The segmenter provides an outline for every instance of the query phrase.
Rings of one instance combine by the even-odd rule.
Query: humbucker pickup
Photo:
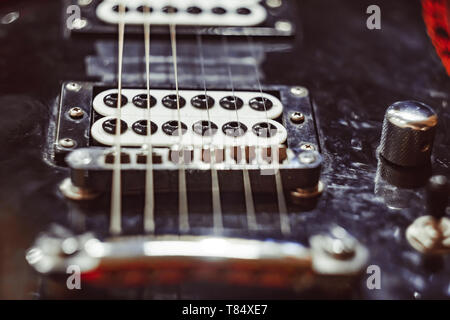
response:
[[[236,92],[224,91],[207,91],[206,96],[204,90],[179,90],[179,115],[177,105],[177,95],[175,90],[151,90],[150,103],[150,110],[147,109],[147,91],[137,89],[123,89],[121,102],[122,106],[120,112],[122,126],[120,140],[121,146],[141,146],[150,141],[153,146],[170,146],[177,144],[196,146],[210,145],[219,146],[248,145],[256,146],[279,145],[285,143],[287,132],[283,125],[275,120],[282,114],[283,108],[281,101],[273,95],[264,93],[243,91]],[[97,120],[92,124],[91,133],[94,140],[104,145],[113,145],[115,137],[115,125],[117,109],[117,89],[104,90],[96,95],[93,101],[93,107],[96,112],[103,117]],[[147,133],[147,118],[151,118],[151,138]],[[182,137],[179,136],[178,120],[181,124]]]
[[[126,34],[142,34],[142,25],[147,21],[151,26],[152,34],[169,34],[168,25],[176,25],[178,35],[190,35],[201,34],[214,36],[221,35],[231,36],[282,37],[289,37],[295,35],[297,27],[294,22],[295,11],[292,5],[287,1],[236,0],[221,1],[217,0],[196,0],[192,1],[176,0],[154,0],[149,2],[138,0],[95,0],[89,1],[65,0],[68,16],[68,35],[91,34],[115,34],[117,30],[117,25],[120,19],[119,4],[123,4],[125,11],[122,18],[126,26]],[[149,5],[148,13],[144,8],[145,4]],[[75,18],[71,18],[74,13],[80,15]]]
[[[152,146],[151,160],[155,178],[155,192],[177,192],[177,171],[181,165],[186,169],[188,183],[198,192],[210,190],[210,170],[217,170],[219,181],[224,181],[222,191],[233,191],[233,175],[243,175],[238,171],[247,170],[254,185],[255,192],[273,192],[273,174],[279,169],[285,190],[294,192],[301,197],[304,190],[317,191],[322,161],[318,148],[318,141],[315,133],[310,101],[306,89],[300,90],[278,86],[262,88],[262,92],[253,90],[208,90],[206,96],[203,90],[179,89],[180,115],[178,111],[176,91],[166,89],[151,89],[150,108],[147,103],[147,92],[141,88],[123,89],[120,109],[122,134],[117,137],[115,128],[118,102],[117,90],[90,83],[65,83],[62,89],[53,156],[57,164],[68,165],[72,170],[72,183],[74,187],[104,192],[110,188],[112,171],[116,154],[111,148],[116,138],[120,139],[121,151],[120,158],[124,193],[145,189],[145,172],[148,168],[149,145]],[[151,119],[151,135],[147,134],[148,119]],[[181,132],[185,138],[181,140],[177,133]],[[178,130],[178,123],[182,123],[182,130]]]

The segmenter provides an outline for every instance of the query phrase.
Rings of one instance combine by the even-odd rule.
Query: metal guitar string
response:
[[[243,176],[244,192],[246,207],[247,225],[250,230],[257,230],[258,228],[256,217],[253,197],[249,173],[245,165],[243,171]],[[228,42],[225,36],[222,36],[222,43],[224,50],[227,63],[228,75],[230,83],[235,106],[236,121],[237,121],[239,127],[239,131],[241,130],[241,126],[238,113],[237,100],[235,94],[234,83],[232,75],[230,59],[228,44]]]
[[[220,194],[220,189],[217,170],[215,166],[215,147],[211,144],[209,147],[210,157],[211,179],[212,198],[213,212],[213,225],[215,230],[218,231],[223,228],[223,223],[221,203]],[[203,49],[203,45],[201,35],[199,31],[198,31],[196,36],[201,66],[201,70],[203,79],[204,92],[206,105],[208,122],[209,130],[209,135],[213,135],[212,128],[207,92],[206,79],[204,63]]]
[[[179,148],[178,152],[179,156],[179,163],[180,165],[178,173],[179,173],[179,225],[180,231],[189,231],[188,203],[186,185],[186,177],[185,168],[184,149],[182,143],[182,131],[180,109],[180,100],[178,84],[177,56],[176,37],[176,25],[171,24],[169,25],[171,44],[173,61],[174,75],[176,95],[178,122]]]
[[[148,233],[154,233],[155,229],[154,212],[154,203],[155,199],[154,194],[153,165],[153,150],[151,138],[152,134],[151,117],[151,106],[150,83],[150,24],[149,20],[150,12],[148,5],[145,5],[143,9],[144,14],[146,17],[144,24],[144,35],[145,55],[146,77],[147,101],[146,117],[147,123],[147,133],[145,146],[145,150],[147,155],[146,161],[147,167],[146,169],[145,188],[144,223],[144,231]]]
[[[281,176],[280,171],[274,168],[275,181],[277,193],[277,197],[278,207],[280,218],[280,225],[281,231],[283,235],[288,235],[291,231],[288,214],[286,202],[284,195],[282,180]],[[269,118],[267,113],[266,100],[263,96],[263,92],[260,80],[260,77],[256,59],[255,45],[251,36],[247,35],[252,57],[254,58],[254,66],[255,74],[257,82],[263,103],[267,121],[267,130],[270,130]],[[271,154],[272,158],[272,163],[278,162],[279,155],[278,148],[276,151],[272,150]]]
[[[125,7],[123,4],[119,4],[119,10],[118,39],[118,86],[116,116],[115,141],[113,150],[114,159],[114,163],[112,179],[111,204],[110,221],[110,232],[113,234],[120,234],[122,230],[121,223],[121,212],[122,208],[121,197],[121,148],[120,144],[121,126],[121,109],[122,75],[123,50],[124,40],[124,33],[125,25],[124,21]]]

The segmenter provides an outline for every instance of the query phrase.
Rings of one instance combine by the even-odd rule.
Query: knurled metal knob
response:
[[[393,104],[388,108],[385,114],[379,151],[381,155],[390,162],[400,166],[406,166],[410,167],[421,166],[428,163],[431,155],[437,122],[438,120],[437,115],[433,109],[427,105],[423,103],[415,101],[401,101]]]

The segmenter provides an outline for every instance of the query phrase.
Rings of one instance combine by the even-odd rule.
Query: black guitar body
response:
[[[85,32],[70,32],[65,28],[67,1],[14,1],[1,2],[0,16],[15,11],[20,13],[18,20],[0,25],[0,111],[0,297],[9,299],[92,298],[184,299],[189,298],[311,298],[408,299],[449,298],[450,260],[448,255],[426,256],[414,250],[405,237],[405,229],[418,217],[426,214],[424,182],[430,173],[448,175],[450,163],[450,80],[426,32],[420,1],[378,1],[381,11],[381,30],[369,30],[366,26],[368,1],[329,1],[315,0],[291,1],[285,10],[294,24],[295,36],[222,36],[205,29],[201,33],[204,68],[202,72],[197,35],[181,31],[177,35],[179,88],[187,89],[231,90],[225,61],[224,40],[233,61],[232,74],[236,90],[259,90],[258,79],[264,92],[270,92],[285,102],[293,101],[291,89],[300,85],[310,92],[301,102],[288,105],[282,121],[286,122],[290,113],[300,108],[307,120],[303,129],[289,127],[288,143],[309,144],[320,151],[323,158],[321,180],[325,187],[323,193],[311,207],[299,208],[289,200],[290,190],[285,189],[291,233],[287,236],[281,232],[274,181],[269,178],[260,183],[269,189],[254,194],[257,223],[262,227],[258,232],[247,230],[242,176],[219,174],[219,182],[226,191],[221,194],[224,228],[220,235],[249,238],[287,240],[308,244],[308,238],[335,225],[343,227],[366,247],[371,255],[367,264],[379,266],[381,273],[381,289],[370,290],[365,283],[369,275],[364,270],[359,280],[347,285],[344,296],[332,290],[257,289],[235,285],[188,285],[131,287],[127,289],[83,286],[82,290],[67,290],[65,281],[38,274],[25,260],[26,251],[40,234],[56,224],[75,234],[91,231],[101,237],[108,236],[110,195],[107,191],[98,198],[84,202],[68,200],[59,189],[60,183],[71,174],[64,160],[66,153],[55,150],[56,129],[60,125],[59,139],[65,134],[88,146],[96,145],[83,128],[98,117],[93,110],[86,119],[71,126],[67,117],[60,121],[60,108],[74,108],[102,88],[115,88],[117,84],[117,34],[101,28]],[[385,110],[390,104],[402,100],[417,100],[432,106],[437,112],[439,119],[430,168],[405,172],[379,160],[377,153]],[[174,89],[169,30],[162,27],[151,31],[151,88]],[[145,88],[144,42],[143,33],[130,27],[125,36],[123,88]],[[213,223],[211,195],[207,192],[189,192],[197,182],[187,179],[188,189],[190,234],[199,235],[211,234]],[[178,234],[178,196],[172,193],[157,194],[155,205],[156,234]],[[143,193],[123,195],[122,226],[124,235],[143,234]],[[81,84],[85,93],[71,96],[66,88],[72,83]]]

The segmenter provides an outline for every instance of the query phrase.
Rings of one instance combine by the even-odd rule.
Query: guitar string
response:
[[[118,36],[118,86],[116,116],[116,126],[113,152],[114,160],[112,179],[111,204],[110,221],[110,232],[113,234],[120,234],[122,230],[121,221],[121,212],[122,208],[121,193],[121,143],[120,139],[121,133],[121,106],[122,98],[121,100],[122,84],[122,70],[123,54],[124,36],[125,24],[124,20],[125,8],[124,4],[119,4],[119,13]]]
[[[251,185],[250,178],[248,170],[245,165],[242,171],[243,175],[244,193],[246,208],[247,225],[250,230],[257,230],[258,228],[256,218],[254,202]],[[235,93],[234,83],[231,68],[230,56],[229,51],[228,42],[225,36],[222,36],[222,45],[224,49],[225,56],[227,63],[227,69],[233,97],[235,108],[236,119],[238,126],[239,131],[241,131],[241,125],[239,119],[237,103],[237,99]],[[242,155],[242,149],[240,145],[241,151]]]
[[[281,175],[279,170],[274,166],[275,176],[275,180],[277,195],[277,201],[280,219],[280,225],[281,231],[283,235],[288,235],[291,231],[288,214],[286,202],[284,195],[282,180]],[[257,59],[255,49],[255,45],[251,36],[247,34],[247,38],[249,43],[249,47],[251,51],[251,54],[254,60],[254,65],[253,63],[257,83],[262,99],[267,121],[267,130],[270,130],[269,120],[267,111],[266,100],[263,96],[263,92],[260,79],[260,76],[257,64]],[[279,154],[278,150],[271,150],[272,164],[279,160]]]
[[[147,101],[146,117],[147,123],[147,131],[145,149],[147,155],[146,162],[145,194],[144,219],[144,231],[147,233],[155,233],[154,208],[155,204],[153,170],[153,148],[152,144],[151,107],[150,80],[150,21],[149,23],[150,11],[149,6],[145,4],[143,11],[145,16],[144,29],[145,62],[146,70],[146,79]]]
[[[184,232],[189,230],[188,202],[187,196],[185,164],[184,153],[185,155],[184,149],[182,143],[182,134],[180,104],[180,100],[178,82],[177,56],[176,35],[176,24],[170,24],[169,26],[171,43],[173,62],[174,75],[176,94],[177,111],[178,119],[179,151],[178,149],[179,159],[179,164],[178,177],[179,183],[178,187],[179,197],[179,225],[180,231]]]
[[[220,195],[220,188],[218,178],[218,174],[217,170],[215,166],[215,147],[211,143],[209,147],[210,157],[211,179],[212,198],[213,212],[213,226],[216,231],[222,230],[223,226],[223,222],[221,202]],[[206,78],[204,63],[203,44],[200,32],[198,30],[197,35],[197,45],[199,52],[203,82],[204,92],[206,104],[208,122],[209,132],[211,136],[211,141],[213,133],[212,131],[212,127],[207,93]]]
[[[125,12],[125,8],[121,3],[119,7],[118,72],[118,98],[116,114],[116,126],[115,149],[112,190],[110,232],[116,234],[121,233],[121,150],[120,144],[121,122],[122,63],[123,61],[123,49],[125,24],[123,18]],[[184,152],[181,152],[182,165],[179,171],[179,198],[180,230],[186,230],[189,228],[187,204],[186,181],[184,163]],[[180,138],[180,151],[182,148],[182,132],[180,110],[180,101],[178,85],[177,57],[176,44],[176,27],[173,23],[169,25],[172,50],[174,72],[177,102],[178,124],[178,134]],[[282,188],[281,177],[278,170],[276,172],[276,185],[278,197],[278,205],[280,213],[281,227],[283,233],[289,233],[290,229],[287,217],[287,210]],[[149,69],[149,23],[146,22],[144,26],[145,39],[147,84],[147,131],[151,137],[150,106]],[[153,231],[154,229],[153,213],[154,209],[154,197],[153,192],[146,192],[145,219],[146,230]],[[222,226],[220,199],[216,170],[215,180],[213,177],[213,205],[215,216],[215,226]],[[255,69],[256,77],[263,102],[269,129],[270,129],[268,120],[266,104],[263,94],[259,78],[259,73],[256,64],[256,58],[254,54],[253,41],[248,37],[252,54],[255,59]],[[147,170],[146,181],[146,190],[153,190],[153,174],[152,170]],[[147,158],[147,166],[152,166],[152,156],[151,143],[147,143],[147,148],[149,151]],[[247,213],[255,210],[249,210],[253,205],[253,201],[248,206],[248,187],[245,187]],[[208,100],[206,99],[208,114],[208,121],[211,131],[211,125],[209,111]],[[232,88],[235,103],[236,115],[238,116],[234,88]],[[248,179],[244,175],[244,184],[249,187]],[[205,77],[204,79],[205,99],[207,95]],[[202,72],[204,78],[204,65],[202,60]],[[214,160],[214,153],[211,151],[211,160]],[[250,214],[248,221],[255,220],[250,218],[252,215]],[[228,65],[230,75],[231,73],[230,66]],[[220,218],[220,223],[217,218],[218,214]],[[148,7],[143,10],[149,11]]]

